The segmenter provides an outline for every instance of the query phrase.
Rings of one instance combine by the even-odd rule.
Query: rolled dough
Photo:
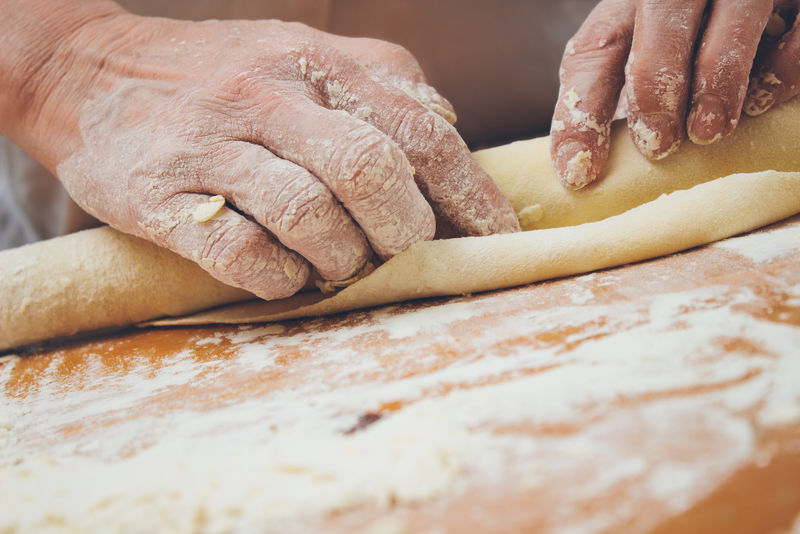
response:
[[[757,228],[800,212],[800,173],[765,171],[760,173],[736,174],[667,195],[618,215],[599,221],[581,225],[475,238],[464,238],[418,243],[378,268],[374,273],[326,300],[317,294],[304,294],[277,302],[256,301],[210,311],[183,318],[154,321],[153,325],[186,325],[261,322],[321,315],[419,298],[477,292],[521,285],[538,281],[601,269],[651,258],[687,249]]]
[[[614,126],[612,152],[604,177],[587,191],[566,191],[558,184],[550,163],[546,137],[477,152],[475,157],[493,177],[527,223],[541,229],[508,235],[419,243],[378,268],[373,274],[328,299],[314,291],[280,301],[247,303],[183,318],[150,322],[157,325],[256,322],[325,314],[416,298],[490,290],[613,266],[679,251],[743,232],[800,212],[800,173],[758,171],[800,171],[800,137],[795,126],[800,122],[800,100],[794,100],[756,119],[745,118],[731,137],[707,148],[687,144],[667,161],[651,162],[639,155],[621,123]],[[177,316],[252,298],[248,293],[222,285],[192,263],[139,239],[103,227],[0,253],[0,350],[93,330],[141,322],[164,316]],[[683,189],[661,199],[659,195]]]

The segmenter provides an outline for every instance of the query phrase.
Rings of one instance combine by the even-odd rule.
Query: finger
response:
[[[667,2],[655,0],[637,0],[636,20],[631,55],[627,68],[629,110],[628,123],[631,135],[640,152],[651,159],[662,159],[676,150],[683,139],[693,51],[706,4],[706,0],[678,0]]]
[[[417,185],[437,212],[451,223],[461,235],[482,235],[519,230],[517,218],[509,203],[491,179],[472,157],[469,150],[452,125],[398,89],[371,76],[359,65],[347,57],[332,55],[323,59],[330,69],[327,77],[317,80],[315,87],[325,104],[333,108],[342,110],[370,124],[390,137],[400,148],[414,168]]]
[[[347,53],[370,72],[398,88],[452,124],[456,122],[457,117],[452,104],[429,85],[422,69],[414,56],[402,46],[385,41],[367,38],[349,38],[319,32],[325,41]]]
[[[435,221],[432,211],[414,182],[412,169],[403,153],[391,139],[373,127],[345,113],[323,108],[306,99],[288,97],[264,113],[254,125],[256,139],[277,155],[309,170],[329,188],[365,233],[374,251],[383,258],[391,257],[418,241],[432,239],[435,231]]]
[[[560,91],[551,128],[551,154],[558,177],[564,186],[572,188],[581,188],[595,180],[606,162],[609,152],[610,128],[624,82],[624,67],[630,50],[634,21],[634,5],[628,0],[614,0],[601,3],[592,12],[568,44],[562,60],[560,72]]]
[[[394,76],[390,74],[379,75],[392,85],[398,88],[427,108],[443,118],[451,125],[457,123],[457,115],[451,103],[437,92],[433,87],[424,82],[419,82],[400,76]]]
[[[784,102],[796,96],[800,91],[800,42],[800,25],[796,21],[794,26],[777,41],[768,48],[759,59],[759,64],[750,81],[744,106],[745,113],[751,116],[756,116],[762,114],[776,104]]]
[[[707,24],[696,54],[693,83],[692,106],[687,119],[687,130],[689,138],[695,143],[705,145],[718,141],[733,131],[738,123],[747,89],[749,76],[762,34],[772,12],[772,3],[761,0],[743,0],[735,2],[717,0],[712,3]]]
[[[327,187],[305,169],[275,156],[261,146],[243,142],[234,142],[226,145],[224,152],[215,154],[211,160],[213,165],[204,176],[207,190],[224,196],[239,210],[249,215],[266,228],[286,247],[297,252],[310,262],[325,279],[337,281],[351,278],[363,267],[371,253],[364,235]]]
[[[247,290],[266,300],[272,300],[291,296],[303,287],[309,275],[310,269],[307,263],[295,253],[287,250],[271,237],[265,229],[225,206],[209,201],[210,196],[192,193],[179,193],[164,200],[153,210],[142,214],[141,235],[197,263],[214,277],[224,283]]]

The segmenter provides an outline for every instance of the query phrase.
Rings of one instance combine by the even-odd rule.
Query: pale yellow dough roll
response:
[[[261,322],[321,315],[419,298],[477,292],[520,285],[634,262],[688,249],[757,228],[800,212],[800,173],[764,171],[759,173],[736,174],[666,195],[616,216],[580,225],[476,238],[464,238],[418,243],[378,268],[374,273],[330,298],[324,299],[318,294],[307,294],[276,302],[256,301],[210,311],[183,318],[153,322],[159,325],[184,325]]]
[[[756,119],[745,118],[731,137],[707,148],[686,144],[678,153],[660,162],[649,162],[637,152],[621,123],[614,128],[610,160],[602,180],[585,191],[567,191],[558,184],[550,162],[547,137],[477,152],[476,157],[510,200],[527,229],[569,227],[509,235],[448,240],[418,244],[384,264],[371,275],[329,299],[312,292],[277,302],[248,304],[158,324],[196,324],[226,322],[252,322],[331,313],[414,298],[497,289],[631,262],[674,252],[743,232],[800,212],[800,174],[758,171],[800,171],[800,101],[795,100]],[[225,286],[190,262],[139,239],[104,227],[0,253],[0,350],[82,332],[142,322],[165,316],[178,316],[252,298],[248,293]],[[659,195],[681,189],[687,190],[659,199]]]
[[[765,170],[800,171],[800,99],[796,99],[758,118],[743,117],[741,123],[728,139],[708,146],[698,146],[685,141],[678,153],[659,161],[651,161],[640,155],[630,138],[624,121],[615,122],[612,132],[611,151],[608,163],[599,181],[582,190],[574,191],[565,190],[556,179],[549,155],[549,138],[544,137],[475,152],[476,159],[491,175],[518,213],[529,206],[541,206],[541,219],[527,226],[523,225],[523,230],[568,226],[599,220],[622,212],[650,201],[665,193],[690,187],[717,178],[737,173],[759,172]]]

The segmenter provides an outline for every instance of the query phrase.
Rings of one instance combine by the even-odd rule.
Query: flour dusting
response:
[[[779,228],[767,232],[756,232],[743,236],[731,238],[714,244],[712,246],[731,251],[746,257],[755,263],[760,263],[768,260],[786,256],[800,252],[800,225],[794,224]]]
[[[13,381],[16,359],[0,364],[0,495],[0,532],[95,531],[257,532],[368,504],[383,510],[452,498],[473,487],[526,491],[546,510],[542,531],[586,533],[612,531],[624,524],[643,532],[696,504],[757,455],[759,465],[769,465],[773,450],[758,448],[762,430],[799,424],[800,328],[749,313],[770,308],[768,292],[743,285],[713,284],[609,301],[604,293],[620,288],[620,271],[608,271],[511,291],[354,313],[342,318],[200,332],[193,341],[156,365],[148,353],[133,351],[122,361],[110,361],[97,344],[87,344],[80,367],[71,372],[64,353],[56,352],[21,395]],[[773,243],[771,259],[795,252],[797,224],[739,239],[736,250],[762,248],[746,241],[761,236]],[[372,525],[375,531],[404,531],[404,523],[389,519]],[[797,284],[775,281],[777,290],[790,295]],[[610,494],[620,507],[592,506]],[[646,278],[659,279],[655,267]]]

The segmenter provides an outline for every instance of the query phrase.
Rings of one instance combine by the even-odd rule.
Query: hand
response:
[[[99,57],[95,70],[58,71],[64,78],[37,84],[54,87],[38,108],[37,120],[21,136],[39,157],[51,164],[72,197],[89,213],[121,230],[149,239],[197,262],[216,278],[271,300],[291,295],[304,286],[312,265],[328,280],[344,280],[356,274],[374,252],[385,260],[418,241],[434,238],[434,212],[467,236],[518,230],[514,211],[485,172],[481,170],[448,120],[456,118],[449,103],[428,86],[416,62],[403,48],[378,41],[337,37],[302,26],[278,21],[190,22],[135,17],[123,13],[83,27],[70,42],[90,49],[73,53],[75,57]],[[110,35],[120,37],[97,51],[92,43]]]
[[[581,188],[595,180],[602,170],[609,153],[610,127],[624,86],[629,132],[640,152],[655,161],[676,151],[686,135],[696,144],[712,144],[730,134],[738,124],[743,106],[749,114],[761,113],[775,102],[789,99],[800,91],[800,38],[796,27],[784,34],[784,20],[794,21],[799,2],[782,0],[602,0],[567,46],[560,71],[561,89],[551,129],[551,154],[560,180],[568,188]],[[755,74],[748,93],[748,82],[751,68]]]

